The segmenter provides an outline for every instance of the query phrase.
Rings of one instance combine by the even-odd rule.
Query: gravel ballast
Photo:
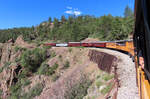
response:
[[[131,58],[127,55],[123,53],[117,51],[105,49],[101,49],[93,48],[96,50],[108,53],[109,54],[116,56],[120,61],[116,64],[118,64],[117,69],[117,71],[119,82],[120,87],[118,89],[117,99],[140,99],[139,97],[137,85],[136,87],[136,71],[134,62],[132,62],[132,58]],[[93,49],[92,47],[91,49]]]

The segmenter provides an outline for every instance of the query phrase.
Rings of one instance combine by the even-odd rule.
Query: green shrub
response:
[[[45,46],[42,48],[49,49],[52,47],[50,46]]]
[[[105,94],[109,92],[112,87],[113,84],[111,82],[111,84],[107,86],[103,89],[102,88],[101,93],[105,95]]]
[[[40,41],[36,41],[36,46],[39,46],[43,44],[44,43]]]
[[[35,97],[35,96],[39,96],[43,90],[43,85],[39,83],[37,84],[32,88],[28,91],[30,92],[25,93],[22,97],[22,99],[31,99]]]
[[[113,78],[114,76],[115,75],[105,74],[104,73],[103,78],[106,82],[107,81]]]
[[[83,77],[81,81],[80,81],[72,87],[70,87],[72,88],[68,90],[65,95],[65,99],[83,99],[83,97],[87,95],[87,90],[91,84],[92,83],[87,77]]]
[[[23,79],[21,79],[21,84],[24,86],[26,86],[30,84],[32,82],[26,78]]]
[[[55,63],[54,65],[50,67],[48,64],[43,63],[38,70],[38,74],[43,75],[41,74],[46,75],[53,75],[58,67],[58,64]]]
[[[28,49],[20,47],[18,47],[20,46],[15,46],[15,52],[20,51],[18,50],[24,51]]]
[[[55,80],[59,79],[60,76],[57,74],[53,74],[52,77],[52,81],[57,81]]]
[[[96,86],[99,88],[102,84],[103,86],[103,82],[99,81],[96,81]]]
[[[20,48],[21,47],[15,46],[15,52],[17,52]]]
[[[20,73],[20,74],[16,76],[18,79],[26,78],[28,76],[29,72],[27,70],[23,69]]]
[[[52,58],[56,56],[56,53],[53,51],[51,51],[51,56],[50,54],[51,58]]]
[[[21,56],[21,66],[22,66],[28,71],[33,72],[37,72],[35,71],[39,68],[43,61],[45,61],[47,57],[46,56],[46,50],[41,48],[42,49],[38,48],[36,48],[32,50],[28,50],[24,52]]]
[[[20,62],[21,58],[20,60],[20,57],[16,57],[15,62]]]
[[[70,66],[70,64],[68,60],[67,60],[64,65],[64,69],[71,67]]]
[[[72,52],[72,48],[69,47],[69,52],[71,53]]]
[[[56,63],[51,67],[49,68],[47,73],[45,74],[50,75],[51,75],[55,73],[56,69],[58,68],[58,64]]]
[[[11,87],[11,91],[10,89],[11,93],[9,97],[7,98],[9,99],[31,99],[36,96],[40,95],[40,93],[41,93],[43,89],[43,85],[38,83],[39,84],[37,84],[32,88],[28,91],[30,92],[24,93],[22,92],[21,87],[22,85],[20,80],[19,82],[12,86]]]
[[[22,86],[20,81],[19,80],[16,84],[11,86],[10,89],[11,94],[9,98],[10,99],[19,99],[17,98],[21,97],[21,90],[22,92],[21,86]]]
[[[46,74],[47,70],[48,72],[49,65],[44,62],[45,63],[42,63],[37,72],[38,74],[43,75],[41,74]]]

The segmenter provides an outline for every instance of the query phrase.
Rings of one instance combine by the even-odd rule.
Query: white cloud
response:
[[[77,16],[83,13],[77,9],[79,8],[73,8],[68,6],[68,7],[65,8],[69,9],[64,12],[67,14],[72,14]]]
[[[73,14],[73,11],[71,10],[69,10],[64,12],[67,14]]]
[[[77,16],[81,14],[83,12],[79,11],[74,11],[74,14]]]
[[[73,7],[67,6],[66,8],[71,10],[72,8]]]

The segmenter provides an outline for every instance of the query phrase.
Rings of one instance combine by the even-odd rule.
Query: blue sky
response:
[[[106,14],[111,14],[114,16],[123,16],[125,6],[128,5],[133,9],[134,7],[134,0],[0,0],[0,29],[3,29],[17,27],[24,27],[24,26],[28,27],[33,25],[35,26],[39,24],[41,22],[47,20],[51,16],[52,18],[57,17],[55,18],[60,18],[62,14],[63,15],[67,16],[71,14],[80,15],[93,15],[97,17]]]

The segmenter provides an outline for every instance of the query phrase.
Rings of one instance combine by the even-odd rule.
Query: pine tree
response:
[[[51,23],[52,21],[51,17],[49,17],[48,22]]]
[[[56,18],[54,18],[54,22],[53,20],[54,26],[55,28],[59,27],[59,20]]]
[[[133,17],[133,12],[131,8],[127,5],[125,9],[124,16],[125,18],[129,17]]]
[[[66,22],[66,19],[64,15],[62,16],[61,17],[61,22],[64,23]]]

